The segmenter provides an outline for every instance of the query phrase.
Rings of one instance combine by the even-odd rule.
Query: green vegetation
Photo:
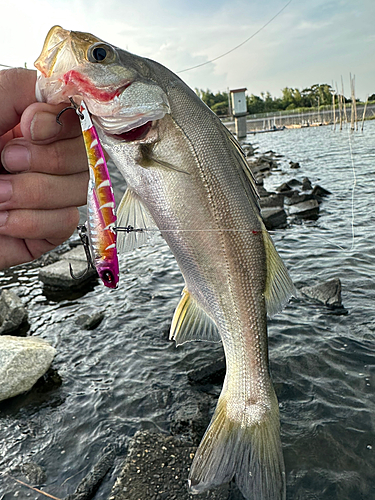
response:
[[[332,106],[332,95],[334,92],[331,86],[327,84],[315,84],[310,87],[302,90],[285,87],[282,91],[282,97],[272,97],[269,92],[262,92],[260,97],[253,94],[247,97],[247,109],[249,114],[255,114],[304,108],[308,109],[313,107],[322,106]],[[214,94],[209,90],[195,89],[197,94],[217,115],[222,116],[228,115],[228,92],[219,92]],[[369,97],[369,100],[375,99],[375,94]],[[346,103],[350,101],[344,97]]]

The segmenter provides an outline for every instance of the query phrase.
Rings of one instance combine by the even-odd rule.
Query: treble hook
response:
[[[72,97],[69,97],[70,103],[71,101],[71,106],[66,107],[59,112],[56,117],[56,122],[60,125],[62,126],[63,124],[60,120],[60,116],[66,111],[71,109],[76,111],[76,112],[81,119],[85,118],[84,117],[83,113],[79,110],[79,105],[74,101]]]
[[[70,276],[75,280],[79,280],[83,278],[89,271],[90,267],[95,270],[95,266],[92,260],[92,257],[90,252],[90,248],[89,239],[87,233],[87,228],[84,224],[77,227],[78,233],[84,248],[86,256],[87,262],[87,267],[85,271],[79,275],[75,275],[72,268],[71,264],[69,262]]]

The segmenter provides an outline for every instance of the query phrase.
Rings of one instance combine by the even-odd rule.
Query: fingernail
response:
[[[8,218],[9,214],[9,212],[7,211],[0,211],[0,226],[6,225],[5,224]]]
[[[56,115],[46,112],[40,112],[35,114],[31,122],[30,129],[31,137],[33,141],[43,141],[55,137],[61,130],[61,126],[56,121]]]
[[[26,171],[30,169],[30,162],[31,158],[30,151],[26,147],[18,145],[14,145],[5,147],[2,153],[1,158],[2,163],[8,171],[13,172],[17,172]]]
[[[0,181],[0,203],[8,201],[11,197],[13,192],[13,190],[11,182],[7,181]]]

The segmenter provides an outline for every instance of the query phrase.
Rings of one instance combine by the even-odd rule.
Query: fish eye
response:
[[[114,51],[113,51],[112,47],[106,45],[100,44],[95,44],[90,47],[87,52],[87,57],[90,62],[95,63],[109,63],[114,61],[115,57]]]

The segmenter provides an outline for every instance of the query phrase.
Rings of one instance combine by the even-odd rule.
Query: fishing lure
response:
[[[104,285],[110,288],[116,288],[119,280],[119,268],[116,243],[116,224],[115,201],[113,191],[105,158],[98,135],[84,101],[79,105],[70,97],[72,106],[64,109],[57,115],[57,123],[62,124],[59,120],[62,113],[68,109],[74,109],[80,118],[80,122],[89,166],[89,179],[87,199],[87,219],[86,224],[77,228],[87,256],[88,264],[96,270]],[[87,271],[83,275],[75,276],[70,265],[70,271],[73,278],[80,279]]]

